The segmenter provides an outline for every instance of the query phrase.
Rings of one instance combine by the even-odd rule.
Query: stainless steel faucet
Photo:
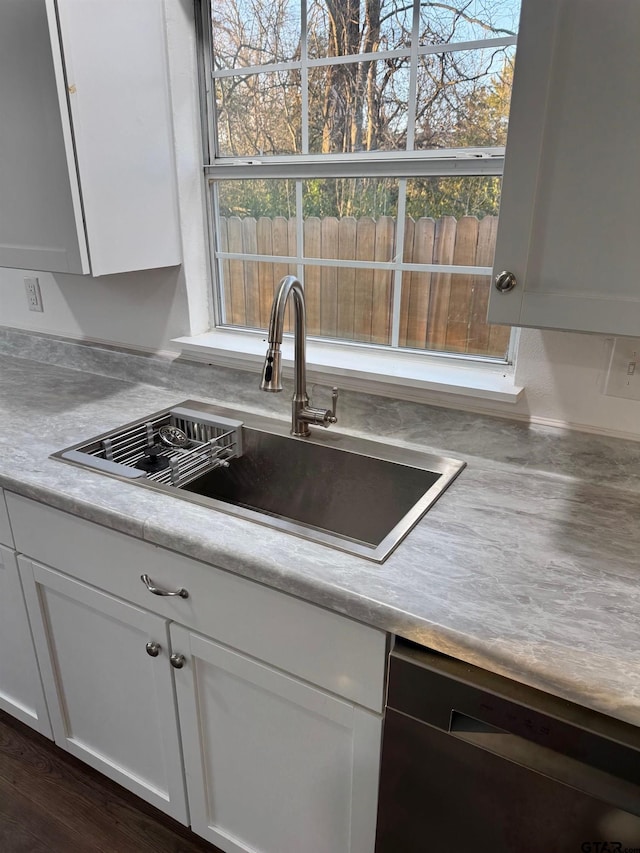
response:
[[[284,276],[280,284],[272,306],[268,336],[269,347],[265,359],[260,388],[265,391],[276,392],[282,391],[281,372],[281,348],[283,333],[285,311],[289,296],[292,295],[294,308],[294,362],[295,386],[292,401],[292,421],[291,434],[295,436],[310,436],[309,423],[327,427],[337,422],[336,412],[338,389],[334,387],[332,397],[332,409],[321,409],[310,406],[306,388],[306,316],[304,291],[299,280],[293,276]]]

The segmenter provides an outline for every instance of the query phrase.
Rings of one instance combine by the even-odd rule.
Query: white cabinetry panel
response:
[[[17,547],[31,554],[18,560],[56,744],[185,823],[190,813],[192,829],[228,853],[374,853],[386,641],[385,633],[275,590],[10,493],[5,497]],[[149,573],[158,586],[187,588],[189,598],[150,595],[139,575]],[[159,656],[149,656],[148,642],[160,643]],[[33,561],[46,560],[52,568]]]
[[[74,755],[182,822],[187,823],[187,815],[172,674],[168,659],[169,643],[167,621],[20,556],[20,566],[56,743]],[[157,657],[151,657],[145,648],[148,642],[160,643],[161,651]]]
[[[163,4],[155,0],[56,0],[66,79],[58,79],[58,91],[67,95],[71,116],[92,273],[97,276],[116,272],[174,265],[181,261],[177,223],[170,111],[163,10]]]
[[[384,632],[265,586],[103,527],[9,492],[7,499],[17,549],[34,558],[121,598],[219,640],[224,643],[376,711],[382,711],[387,638]],[[190,598],[154,596],[146,588],[139,577],[148,572],[156,585],[169,589],[186,588]]]
[[[636,46],[640,26],[640,4],[635,0],[602,3],[598,0],[523,0],[494,272],[511,270],[519,280],[515,289],[502,295],[492,287],[489,314],[490,322],[638,336],[640,327],[640,242],[636,237],[640,180],[640,162],[637,155],[637,139],[640,134],[640,104],[635,83],[640,79],[640,52]]]
[[[174,174],[172,132],[168,86],[163,3],[153,0],[5,0],[0,6],[0,266],[49,271],[101,275],[174,265],[181,259]]]
[[[0,488],[0,543],[13,548],[14,544],[12,533],[3,490]]]
[[[193,829],[228,853],[301,853],[373,853],[381,718],[178,626],[171,625],[172,648],[186,657],[185,667],[175,672]]]
[[[0,708],[48,737],[52,736],[41,680],[16,561],[15,552],[0,545]]]
[[[74,193],[79,199],[75,168],[69,173],[63,126],[59,107],[51,44],[44,0],[2,0],[0,7],[0,172],[0,266],[77,273],[89,272],[82,220],[78,221],[74,207]]]

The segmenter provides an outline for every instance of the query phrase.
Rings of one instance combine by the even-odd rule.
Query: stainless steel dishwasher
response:
[[[619,853],[640,852],[640,730],[633,726],[406,642],[398,640],[390,657],[388,695],[384,728],[376,853]]]

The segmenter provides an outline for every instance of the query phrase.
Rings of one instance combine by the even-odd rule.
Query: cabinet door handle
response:
[[[177,669],[183,668],[186,659],[184,655],[179,653],[175,653],[170,656],[170,662],[173,667]]]
[[[157,657],[161,650],[161,645],[157,642],[151,641],[146,643],[146,650],[147,654],[153,657]]]
[[[502,293],[508,293],[516,287],[517,283],[516,275],[509,271],[503,271],[494,278],[495,288]]]
[[[142,581],[150,592],[156,595],[163,596],[178,596],[185,599],[189,597],[189,594],[187,590],[183,588],[173,591],[168,590],[155,586],[153,582],[147,574],[140,575]]]

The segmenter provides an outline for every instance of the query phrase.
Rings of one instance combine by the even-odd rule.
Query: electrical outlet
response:
[[[37,312],[43,312],[43,306],[41,292],[38,278],[25,278],[24,281],[29,310]]]
[[[615,338],[604,391],[605,395],[640,400],[640,338]]]

